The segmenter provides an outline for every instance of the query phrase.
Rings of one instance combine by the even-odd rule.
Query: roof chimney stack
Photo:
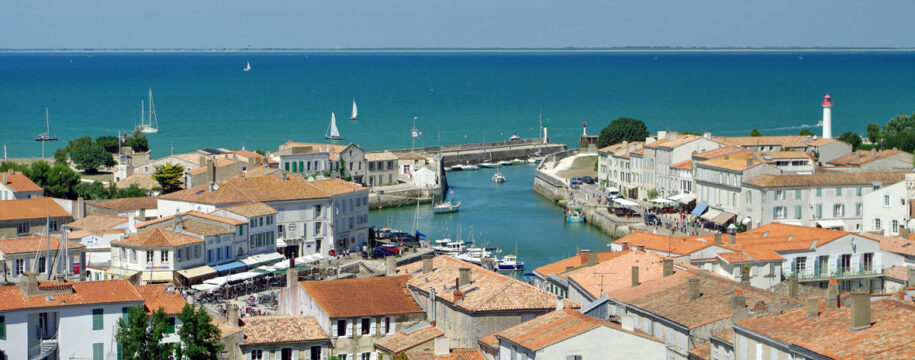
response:
[[[7,185],[5,184],[9,184],[8,179],[8,173],[4,172],[2,175],[2,184]]]
[[[907,267],[907,281],[906,286],[909,287],[915,287],[915,267]]]
[[[871,327],[871,308],[870,295],[865,291],[859,289],[851,294],[851,308],[850,312],[851,318],[851,330],[854,331],[865,329]]]
[[[728,236],[728,241],[729,245],[736,245],[736,234],[734,233],[729,233]]]
[[[639,244],[637,247],[638,251],[644,253],[645,251],[645,245],[643,244]]]
[[[836,278],[831,278],[828,282],[827,294],[825,299],[827,307],[827,309],[835,309],[838,307],[839,297],[838,286]]]
[[[799,286],[798,285],[798,278],[795,276],[793,276],[789,278],[789,297],[793,299],[798,299]]]
[[[639,267],[637,266],[632,266],[631,269],[631,287],[635,287],[639,285]]]
[[[622,251],[628,251],[630,248],[628,241],[621,241]]]
[[[719,232],[715,232],[714,235],[714,244],[716,245],[720,245],[722,244],[721,233]]]
[[[738,322],[743,320],[749,317],[749,312],[746,306],[746,298],[743,294],[742,289],[736,289],[731,297],[730,302],[730,308],[732,316],[732,322]]]
[[[741,283],[743,283],[749,285],[750,283],[750,266],[748,265],[743,265],[741,268]]]
[[[662,260],[663,273],[663,277],[667,277],[673,275],[674,271],[673,260],[674,259],[666,258]]]
[[[907,227],[903,226],[899,228],[899,236],[904,239],[908,239],[909,235],[909,231]]]
[[[227,324],[234,327],[239,327],[239,311],[235,305],[229,304],[227,307],[227,311],[226,316]]]
[[[298,280],[298,273],[295,267],[295,262],[294,257],[289,257],[289,267],[286,274],[287,276],[287,288],[290,288],[294,286]]]
[[[423,255],[422,257],[423,265],[423,269],[422,273],[425,274],[431,273],[433,270],[433,255]]]
[[[463,267],[459,268],[459,287],[462,287],[470,284],[471,280],[471,269],[468,267]]]
[[[687,300],[691,300],[690,301],[698,299],[700,296],[700,280],[697,278],[689,278],[687,286]]]
[[[589,252],[588,255],[588,266],[592,266],[597,265],[598,261],[597,253],[593,252]]]
[[[460,290],[460,283],[459,285],[460,280],[456,278],[455,281],[456,286],[453,293],[454,300],[453,298],[453,303],[457,303],[463,300],[463,294]]]
[[[806,318],[817,318],[819,309],[818,298],[810,297],[806,299]]]
[[[386,257],[385,258],[385,275],[388,276],[394,276],[396,272],[396,266],[395,257],[393,256],[388,256]]]

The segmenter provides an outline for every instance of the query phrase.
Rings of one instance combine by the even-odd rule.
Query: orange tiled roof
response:
[[[809,146],[822,146],[837,141],[836,139],[815,139],[804,136],[760,136],[756,137],[750,136],[744,137],[713,137],[713,140],[730,145],[749,146],[780,146],[784,148],[799,148]]]
[[[779,151],[775,152],[763,152],[762,155],[764,159],[799,159],[801,158],[814,160],[812,155],[806,152],[800,151]]]
[[[577,284],[595,298],[603,294],[611,294],[616,290],[630,287],[632,283],[632,266],[639,266],[639,282],[645,282],[663,277],[663,267],[662,263],[663,257],[653,252],[633,251],[626,251],[617,253],[621,255],[594,266],[571,271],[568,275],[569,279]],[[690,266],[676,261],[678,267]]]
[[[269,215],[273,215],[278,213],[278,211],[271,207],[261,202],[251,202],[253,203],[240,204],[221,209],[244,217],[250,218]]]
[[[180,314],[186,304],[186,302],[179,291],[168,291],[168,284],[154,284],[152,285],[138,285],[134,287],[143,299],[148,313],[156,312],[161,307],[166,314],[175,315]]]
[[[244,345],[286,343],[312,341],[330,341],[328,336],[312,316],[295,316],[285,314],[281,315],[275,315],[246,317],[242,318],[244,324],[242,327],[245,336]]]
[[[712,336],[722,341],[724,341],[728,343],[733,345],[734,339],[734,331],[732,327],[728,327],[725,329],[712,334]]]
[[[494,350],[498,350],[499,346],[499,342],[494,333],[484,337],[478,340],[478,342],[481,346],[481,348],[483,347],[487,347]]]
[[[884,274],[886,278],[898,280],[904,282],[904,283],[908,281],[908,267],[904,265],[898,265],[890,267],[884,270]]]
[[[47,245],[49,241],[52,251],[56,251],[62,246],[59,236],[53,234],[49,239],[38,236],[33,236],[8,239],[0,239],[0,253],[7,254],[30,253],[28,252],[45,251],[48,249]],[[84,248],[84,245],[77,242],[68,242],[68,249],[75,249]]]
[[[128,222],[128,218],[116,216],[100,214],[92,214],[74,222],[67,224],[68,228],[94,231],[103,230],[108,230],[125,223]]]
[[[689,351],[690,359],[695,359],[706,360],[710,359],[710,344],[705,344],[705,345],[691,349]]]
[[[725,252],[723,253],[719,253],[715,255],[720,258],[726,262],[731,264],[742,263],[747,263],[755,261],[743,252]]]
[[[692,154],[692,159],[700,161],[713,159],[729,155],[746,151],[747,149],[737,146],[728,145],[722,147],[702,152]]]
[[[393,160],[397,160],[398,158],[396,155],[388,151],[384,151],[382,152],[369,152],[365,153],[365,157],[366,161],[378,161]]]
[[[334,144],[312,143],[307,143],[297,142],[292,140],[288,140],[285,144],[280,145],[279,150],[281,151],[287,149],[298,147],[311,147],[325,151],[329,150],[329,152],[336,154],[344,150],[349,145]]]
[[[43,191],[43,189],[39,186],[33,182],[27,177],[20,173],[7,173],[7,182],[6,186],[16,192],[28,192]]]
[[[391,277],[379,277],[317,281],[304,281],[300,282],[306,293],[327,313],[330,318],[347,318],[399,314],[423,313],[423,311],[406,288],[407,276],[395,276]],[[372,299],[372,301],[365,301],[365,299]]]
[[[836,172],[826,172],[804,175],[792,175],[788,174],[776,175],[764,174],[748,180],[744,181],[744,185],[750,185],[758,187],[792,187],[815,186],[858,185],[870,185],[875,181],[879,181],[885,185],[897,183],[904,180],[905,172],[860,172],[856,173]]]
[[[233,165],[240,162],[236,160],[223,158],[215,160],[215,165],[217,169]],[[192,169],[188,170],[188,173],[192,175],[196,175],[205,173],[207,171],[207,167],[205,163],[197,167]]]
[[[47,215],[52,218],[67,217],[71,217],[70,213],[65,210],[50,197],[41,197],[39,198],[21,199],[0,201],[0,221],[27,219],[44,219]]]
[[[687,161],[680,162],[671,166],[673,168],[688,170],[690,170],[693,168],[693,164],[692,160],[685,160]]]
[[[821,304],[821,310],[817,317],[807,318],[805,308],[786,311],[782,314],[742,320],[738,326],[786,344],[794,345],[834,359],[915,359],[915,345],[910,340],[915,332],[915,306],[892,299],[885,299],[871,303],[871,327],[855,331],[850,331],[850,309],[846,307],[827,311]]]
[[[588,263],[588,252],[583,252],[579,251],[577,255],[549,264],[536,268],[535,272],[543,276],[554,275],[558,275],[565,272],[568,267],[577,268]],[[592,252],[597,255],[597,258],[598,263],[620,256],[623,252],[602,251],[600,252]]]
[[[435,288],[436,298],[453,304],[457,307],[470,311],[498,311],[543,310],[556,309],[556,299],[553,295],[526,283],[520,281],[447,256],[436,256],[433,260],[433,272],[422,274],[422,261],[398,267],[396,273],[411,275],[407,283],[411,288],[424,293],[428,292],[430,288]],[[459,276],[459,268],[469,268],[471,272],[471,283],[461,288],[463,295],[463,299],[455,303],[454,291],[455,281]]]
[[[412,332],[408,334],[401,331],[383,338],[375,341],[375,346],[387,352],[397,354],[411,349],[421,344],[425,343],[445,334],[433,325],[429,325],[421,329]]]
[[[58,294],[47,297],[43,295],[30,297],[24,296],[18,285],[0,286],[0,312],[14,310],[68,306],[103,304],[129,302],[142,303],[143,299],[132,284],[126,279],[114,280],[94,281],[70,283],[74,293],[66,294]]]
[[[692,253],[709,247],[714,244],[712,235],[681,237],[668,237],[667,235],[655,234],[640,230],[632,232],[628,235],[616,240],[617,243],[628,242],[630,246],[643,245],[648,249],[658,251],[669,252],[673,254],[683,255]]]
[[[738,152],[734,152],[724,156],[720,156],[707,160],[700,161],[697,165],[708,167],[725,169],[737,171],[743,171],[765,162],[758,154],[751,150],[747,149],[743,149],[743,151]]]
[[[182,227],[184,231],[190,232],[199,235],[203,236],[207,236],[227,234],[233,234],[235,231],[227,228],[202,222],[188,219],[182,221]]]
[[[209,220],[233,226],[242,225],[246,224],[246,222],[238,220],[191,210],[193,211],[188,211],[178,214],[184,220],[195,217]],[[177,215],[170,215],[157,218],[136,224],[136,228],[142,228],[172,220]]]
[[[839,157],[828,162],[828,164],[839,166],[859,166],[867,163],[892,157],[900,154],[904,154],[908,164],[911,166],[912,158],[912,154],[899,150],[888,149],[888,150],[877,151],[872,157],[871,152],[864,152],[860,150]]]
[[[157,199],[154,197],[137,197],[135,198],[126,198],[110,200],[91,204],[91,205],[114,210],[129,210],[152,209],[157,209]]]
[[[612,298],[677,323],[690,329],[731,316],[730,299],[735,290],[741,290],[746,298],[747,307],[752,307],[761,302],[772,310],[774,303],[778,303],[775,309],[800,306],[797,300],[772,292],[736,282],[726,277],[700,270],[688,268],[670,276],[642,282],[639,286],[617,290],[612,294]],[[699,279],[700,296],[694,300],[687,300],[687,283],[690,278]]]
[[[330,178],[332,179],[321,180],[312,182],[311,184],[329,195],[339,195],[353,192],[366,190],[367,189],[358,184],[350,182],[337,178]]]
[[[148,230],[139,232],[128,236],[122,240],[118,241],[111,241],[111,244],[134,247],[172,247],[185,245],[204,241],[202,239],[178,233],[160,228],[155,228]]]
[[[424,156],[415,152],[407,152],[409,153],[402,154],[398,156],[399,161],[400,160],[427,160],[427,157]]]
[[[656,341],[659,341],[652,337],[639,333],[623,330],[621,326],[583,314],[573,309],[563,309],[546,314],[498,332],[493,335],[497,338],[504,339],[533,351],[537,351],[546,347],[587,332],[596,328],[603,326],[626,332]]]
[[[657,147],[661,148],[672,149],[677,147],[688,143],[703,138],[695,135],[681,135],[675,139],[662,142],[656,142]]]
[[[907,239],[897,236],[888,236],[866,233],[859,233],[858,235],[862,237],[877,241],[880,243],[881,250],[901,254],[912,256],[915,256],[915,240],[914,242],[911,236]]]
[[[288,176],[286,180],[276,176],[261,176],[259,177],[243,177],[228,178],[218,182],[219,186],[217,190],[208,191],[210,185],[206,184],[160,196],[160,199],[174,200],[210,204],[223,204],[244,203],[258,201],[262,202],[292,200],[313,199],[330,197],[329,195],[299,176]]]
[[[149,174],[141,174],[137,173],[129,176],[116,183],[116,187],[119,189],[126,189],[133,185],[137,185],[138,188],[146,190],[151,190],[161,185]]]
[[[439,355],[435,355],[433,351],[408,351],[405,353],[408,360],[485,360],[485,358],[479,349],[467,348],[454,348],[456,349],[451,349],[449,354]]]

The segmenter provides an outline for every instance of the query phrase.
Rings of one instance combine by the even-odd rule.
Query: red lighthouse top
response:
[[[833,106],[833,102],[831,99],[830,95],[827,93],[824,97],[824,99],[821,105],[824,107],[829,107]]]

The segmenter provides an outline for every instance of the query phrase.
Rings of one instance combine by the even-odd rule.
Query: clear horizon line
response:
[[[714,52],[825,52],[829,51],[838,52],[882,51],[891,52],[906,52],[915,51],[914,47],[699,47],[627,46],[625,47],[565,47],[561,48],[545,47],[541,48],[531,47],[478,47],[424,47],[420,48],[402,47],[367,48],[265,48],[0,48],[0,52],[4,53],[91,52],[127,53],[148,52],[224,52],[228,53],[241,52],[699,52],[703,51]]]

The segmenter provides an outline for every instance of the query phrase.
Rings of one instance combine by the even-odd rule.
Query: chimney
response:
[[[226,319],[227,323],[231,326],[238,327],[239,325],[239,312],[238,308],[234,305],[230,304],[227,308]]]
[[[206,165],[206,157],[202,155],[201,154],[198,158],[198,166],[202,166]]]
[[[640,244],[637,246],[637,250],[640,252],[644,253],[645,251],[645,246],[644,244]]]
[[[797,299],[799,298],[798,293],[799,290],[798,285],[798,278],[795,276],[793,276],[789,278],[789,297],[793,299]]]
[[[2,184],[6,185],[6,184],[10,183],[8,181],[8,173],[4,172],[2,175]]]
[[[85,215],[85,202],[84,198],[80,196],[80,197],[77,198],[76,210],[74,212],[74,219],[77,220],[82,219]]]
[[[639,267],[637,266],[633,266],[632,269],[632,287],[640,286],[639,285]]]
[[[732,233],[729,233],[728,236],[728,241],[729,245],[735,245],[736,243],[736,234]]]
[[[876,150],[877,149],[873,148],[871,150],[871,156],[872,158],[876,158]]]
[[[818,316],[819,307],[818,302],[818,298],[810,297],[806,299],[806,318],[814,318]]]
[[[216,180],[216,163],[213,159],[208,159],[207,162],[208,179],[211,184],[215,182]]]
[[[745,265],[741,267],[741,283],[748,284],[749,286],[750,282],[750,269],[749,265]]]
[[[730,306],[732,322],[736,323],[745,319],[749,317],[749,311],[746,305],[746,298],[743,294],[742,289],[736,289],[731,297],[730,302]]]
[[[597,253],[593,252],[589,252],[588,255],[588,263],[587,261],[588,266],[590,266],[597,265],[598,261],[598,258]]]
[[[132,212],[128,214],[128,232],[132,234],[137,233],[136,223],[135,216],[133,212]]]
[[[28,297],[35,296],[39,295],[38,281],[36,273],[30,271],[22,274],[20,280],[19,286],[21,291],[24,296]]]
[[[285,172],[281,171],[280,173],[281,177],[281,180],[286,181],[287,179],[287,174]]]
[[[663,277],[667,277],[673,275],[674,271],[673,260],[669,258],[666,258],[662,260],[663,272]]]
[[[746,167],[749,167],[753,165],[753,160],[752,158],[748,158],[746,161]]]
[[[850,312],[851,318],[851,330],[854,331],[865,329],[871,327],[871,312],[870,305],[871,307],[870,295],[865,291],[859,289],[851,294],[851,308]]]
[[[433,270],[433,255],[423,255],[422,257],[423,265],[423,269],[422,273],[424,274],[431,273]]]
[[[394,276],[396,271],[396,266],[395,257],[393,256],[388,256],[384,258],[386,262],[385,271],[386,276]]]
[[[899,230],[899,236],[904,239],[908,239],[909,234],[909,230],[904,226],[901,226]]]
[[[566,272],[573,270],[575,268],[572,266],[566,266],[565,271]]]
[[[471,281],[471,269],[468,267],[462,267],[460,268],[459,269],[459,286],[463,287],[464,286],[469,285]]]
[[[836,278],[831,278],[828,282],[827,294],[825,299],[826,301],[827,309],[835,309],[838,307],[839,297],[838,286]]]
[[[460,286],[459,282],[461,281],[459,279],[455,279],[455,282],[456,286],[454,291],[453,294],[454,300],[453,298],[453,303],[456,303],[463,300],[463,293],[459,290]]]
[[[714,235],[714,244],[716,245],[720,245],[722,244],[721,233],[717,232],[715,232]]]
[[[712,137],[712,136],[711,132],[704,132],[702,137],[706,139],[711,139]]]
[[[700,296],[700,287],[699,289],[700,281],[698,278],[689,278],[687,286],[687,300],[691,300],[690,301],[698,299]]]
[[[579,250],[578,253],[579,259],[579,263],[583,265],[589,264],[588,263],[589,259],[590,259],[588,254],[590,253],[590,250]]]
[[[295,267],[295,262],[294,257],[289,257],[289,267],[287,270],[287,288],[291,288],[297,283],[298,279],[298,273]]]
[[[915,267],[908,267],[907,270],[907,281],[906,286],[909,287],[915,287]]]

